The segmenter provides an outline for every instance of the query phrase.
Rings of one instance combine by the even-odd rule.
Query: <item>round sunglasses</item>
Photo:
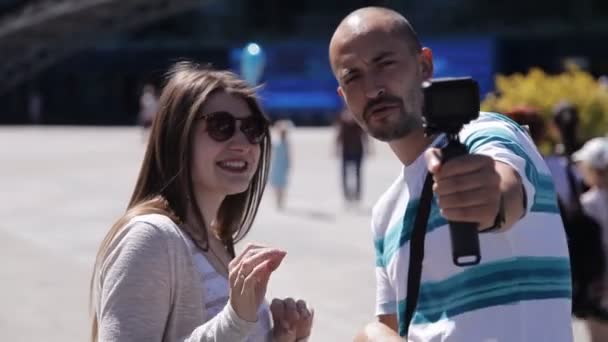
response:
[[[202,118],[206,123],[206,130],[209,136],[214,140],[218,142],[223,142],[228,140],[233,137],[236,132],[237,121],[240,122],[239,129],[251,144],[257,144],[261,143],[267,133],[268,127],[268,123],[266,119],[257,115],[251,115],[242,118],[238,118],[226,111],[218,111],[202,116]]]

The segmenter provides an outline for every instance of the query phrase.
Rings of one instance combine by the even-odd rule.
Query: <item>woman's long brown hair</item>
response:
[[[233,73],[226,71],[218,71],[189,62],[179,62],[172,67],[167,76],[167,82],[159,99],[159,109],[152,126],[146,151],[136,185],[125,213],[111,228],[103,240],[97,254],[90,286],[90,307],[93,318],[92,327],[92,342],[97,341],[98,327],[96,302],[98,277],[111,243],[128,222],[136,216],[155,213],[167,216],[179,225],[185,221],[188,207],[193,208],[194,218],[187,218],[197,223],[197,229],[184,224],[180,226],[204,252],[208,249],[207,229],[194,193],[191,171],[194,128],[202,107],[212,93],[223,91],[244,98],[253,114],[266,118],[259,105],[255,94],[255,90]],[[261,154],[257,169],[248,189],[242,193],[227,196],[220,206],[213,229],[223,241],[230,255],[234,256],[234,243],[243,238],[248,232],[257,213],[267,180],[270,151],[270,135],[268,131],[261,145]]]

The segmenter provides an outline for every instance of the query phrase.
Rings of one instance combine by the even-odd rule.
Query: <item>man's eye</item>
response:
[[[352,75],[347,77],[344,79],[344,84],[348,84],[352,82],[358,78],[360,76],[356,75]]]
[[[395,62],[392,60],[385,60],[381,62],[380,61],[380,65],[384,67],[387,66],[393,65]]]

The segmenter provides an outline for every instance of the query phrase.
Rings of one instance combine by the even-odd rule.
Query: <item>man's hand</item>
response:
[[[478,222],[481,230],[492,226],[499,211],[501,191],[501,178],[495,161],[489,156],[472,154],[460,156],[450,160],[444,164],[441,163],[441,149],[432,148],[425,150],[425,157],[429,171],[433,174],[434,182],[433,190],[437,194],[438,202],[442,215],[449,221]]]

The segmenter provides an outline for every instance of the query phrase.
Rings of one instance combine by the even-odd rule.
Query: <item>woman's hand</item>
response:
[[[260,306],[264,299],[269,279],[272,272],[277,269],[287,252],[278,249],[251,244],[249,244],[242,253],[229,263],[230,303],[232,307],[239,317],[247,321],[253,322],[257,321],[257,313]]]
[[[283,300],[279,299],[273,299],[270,308],[274,322],[273,335],[276,342],[292,342],[300,340],[309,336],[311,332],[314,315],[314,310],[308,307],[305,301],[301,300],[296,301],[290,297]]]

